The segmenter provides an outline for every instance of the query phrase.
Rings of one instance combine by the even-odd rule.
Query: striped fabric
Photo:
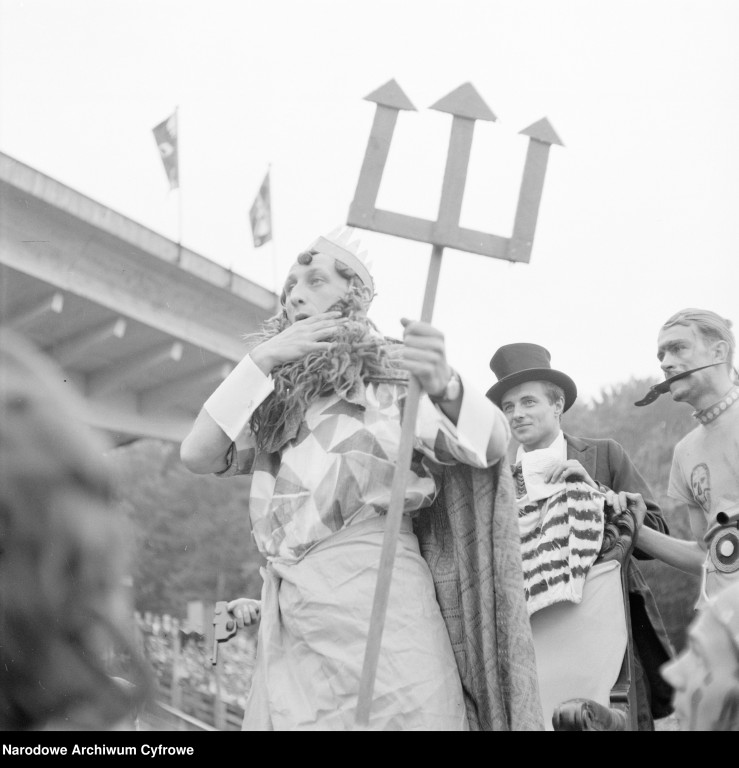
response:
[[[601,548],[604,532],[604,495],[583,482],[566,483],[566,488],[547,498],[519,505],[519,527],[521,539],[524,586],[529,615],[554,603],[565,601],[580,603],[585,579]]]

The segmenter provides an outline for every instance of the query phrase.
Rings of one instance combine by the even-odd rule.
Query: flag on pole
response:
[[[268,170],[257,195],[250,209],[250,219],[253,238],[255,249],[272,239],[271,207],[270,190],[270,179]]]
[[[164,166],[169,182],[171,191],[179,188],[178,147],[178,140],[177,109],[171,116],[153,128],[153,132]]]

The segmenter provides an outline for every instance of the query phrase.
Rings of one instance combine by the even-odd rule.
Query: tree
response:
[[[213,476],[196,476],[184,469],[179,460],[178,446],[158,440],[140,440],[112,451],[110,457],[115,469],[117,505],[129,522],[135,543],[131,568],[134,585],[134,602],[137,610],[184,616],[188,601],[226,599],[244,595],[258,596],[262,587],[258,569],[264,562],[251,537],[248,510],[249,478],[234,478],[226,482]],[[217,594],[219,574],[223,574],[224,594]]]

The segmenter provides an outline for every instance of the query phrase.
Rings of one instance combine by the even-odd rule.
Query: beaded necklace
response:
[[[739,386],[734,386],[723,398],[716,403],[704,409],[694,411],[692,416],[705,425],[713,421],[739,399]]]

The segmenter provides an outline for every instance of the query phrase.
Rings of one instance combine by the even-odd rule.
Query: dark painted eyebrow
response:
[[[326,276],[329,274],[327,270],[322,267],[318,266],[311,266],[307,271],[305,276],[309,278],[317,274],[324,276]]]
[[[664,349],[668,349],[686,341],[686,339],[678,338],[679,339],[674,339],[664,343],[658,347],[658,350]]]
[[[327,276],[329,273],[323,267],[315,266],[310,266],[304,274],[307,279],[317,274],[324,276]],[[297,283],[297,278],[294,274],[290,273],[286,279],[285,285]]]

